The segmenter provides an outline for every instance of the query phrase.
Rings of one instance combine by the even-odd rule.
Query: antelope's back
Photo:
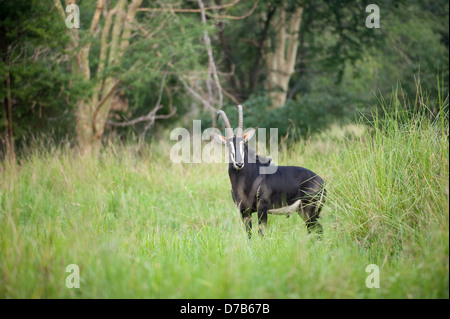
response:
[[[265,175],[265,181],[271,190],[270,195],[275,206],[284,206],[286,204],[290,205],[296,200],[301,199],[308,202],[321,195],[324,188],[324,181],[320,176],[308,169],[302,167],[292,166],[279,166],[276,172],[277,173]]]

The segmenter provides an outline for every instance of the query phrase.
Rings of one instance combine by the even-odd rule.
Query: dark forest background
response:
[[[80,22],[80,29],[68,29],[65,22],[69,13],[64,10],[72,1],[10,1],[0,0],[0,98],[2,102],[0,125],[0,156],[4,158],[9,148],[18,152],[36,136],[52,137],[49,143],[68,143],[84,151],[99,150],[106,141],[149,141],[162,138],[164,130],[179,126],[190,128],[193,119],[204,119],[203,127],[217,126],[215,112],[221,108],[228,112],[232,123],[236,122],[234,104],[244,104],[245,126],[277,127],[281,135],[296,139],[326,128],[330,123],[351,120],[378,104],[379,97],[388,98],[394,90],[410,105],[416,105],[417,87],[432,99],[438,96],[438,84],[444,88],[442,96],[448,95],[449,21],[447,1],[379,1],[380,28],[366,28],[366,19],[372,12],[366,12],[367,1],[287,1],[280,0],[236,1],[209,0],[197,1],[78,1]]]

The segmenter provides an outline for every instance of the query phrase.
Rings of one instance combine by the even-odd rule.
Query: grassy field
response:
[[[169,159],[170,142],[155,143],[138,153],[135,147],[106,147],[98,159],[90,157],[80,158],[69,148],[32,147],[14,168],[4,162],[0,167],[0,298],[449,298],[449,164],[448,124],[442,111],[433,121],[421,115],[409,120],[398,114],[377,118],[371,128],[361,124],[331,127],[319,135],[293,145],[283,144],[280,150],[279,164],[305,166],[321,175],[327,183],[328,197],[322,214],[323,238],[308,234],[300,217],[269,216],[269,225],[265,239],[255,235],[250,241],[246,238],[238,211],[232,202],[226,164],[174,164]],[[66,267],[74,263],[80,268],[80,288],[66,288]],[[379,266],[380,288],[366,288],[366,268],[370,263]]]

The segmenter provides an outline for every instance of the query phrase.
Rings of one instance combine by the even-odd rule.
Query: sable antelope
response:
[[[229,120],[223,110],[218,111],[218,115],[222,116],[226,127],[226,133],[227,137],[213,133],[214,138],[227,146],[229,151],[230,162],[228,170],[232,188],[232,197],[240,212],[249,238],[251,238],[252,222],[252,214],[257,211],[258,217],[258,227],[260,235],[264,235],[263,229],[267,226],[268,214],[289,216],[296,211],[304,219],[309,233],[315,228],[320,234],[323,228],[318,222],[319,215],[326,196],[323,179],[313,172],[303,167],[289,166],[277,166],[274,174],[260,174],[260,167],[272,165],[268,159],[257,155],[255,151],[249,148],[247,143],[254,135],[256,128],[243,135],[243,117],[242,106],[238,105],[239,116],[237,132],[234,136]]]

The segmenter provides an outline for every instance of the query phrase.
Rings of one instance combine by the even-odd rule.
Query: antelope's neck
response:
[[[232,187],[233,192],[238,193],[242,192],[248,194],[255,188],[255,184],[261,184],[262,178],[258,173],[258,168],[256,164],[252,163],[245,163],[244,168],[240,170],[236,170],[230,162],[229,171],[229,176]]]

